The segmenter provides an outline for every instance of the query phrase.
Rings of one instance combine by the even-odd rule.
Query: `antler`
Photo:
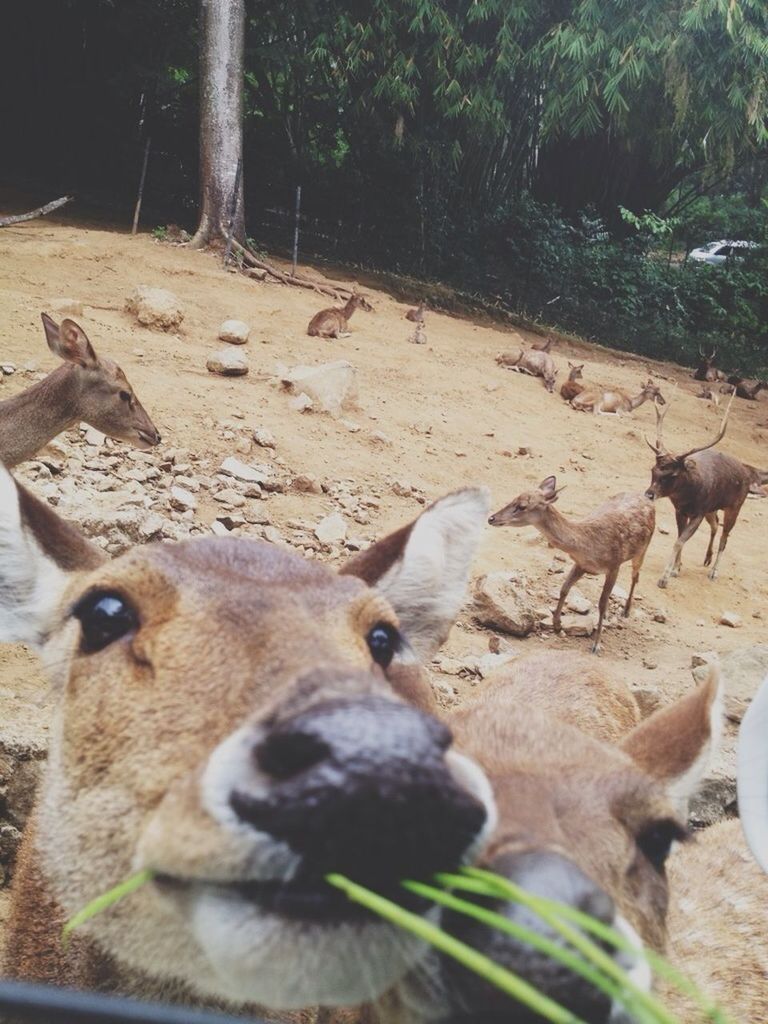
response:
[[[734,387],[724,413],[719,432],[713,441],[700,447],[692,449],[677,457],[680,462],[694,454],[704,451],[717,445],[724,436],[726,432],[729,414],[736,392]]]
[[[657,456],[666,453],[662,438],[663,420],[671,405],[671,401],[662,407],[654,402],[654,409],[656,417],[656,445],[652,444],[644,433],[645,441]]]

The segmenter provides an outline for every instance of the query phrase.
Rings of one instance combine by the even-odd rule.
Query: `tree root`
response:
[[[333,285],[326,285],[310,279],[298,276],[294,277],[280,270],[259,258],[247,247],[232,239],[232,249],[248,266],[265,272],[270,278],[283,284],[296,286],[315,291],[320,294],[327,295],[338,301],[348,299],[353,291],[347,286],[339,284]]]
[[[0,227],[3,227],[31,220],[49,213],[71,201],[75,197],[71,196],[64,196],[26,213],[0,217]]]

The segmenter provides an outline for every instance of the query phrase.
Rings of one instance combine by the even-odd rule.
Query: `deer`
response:
[[[728,378],[727,383],[721,386],[720,391],[724,394],[730,394],[732,391],[738,397],[746,400],[757,401],[759,392],[763,390],[768,390],[768,382],[761,380],[752,383],[737,375],[733,375]]]
[[[450,730],[428,709],[437,707],[423,665],[443,642],[465,597],[470,564],[489,508],[486,491],[470,487],[437,501],[416,520],[353,557],[339,572],[259,540],[211,537],[145,545],[110,559],[2,469],[0,473],[0,641],[29,643],[41,653],[58,693],[47,766],[18,856],[3,973],[12,977],[248,1011],[259,1006],[281,1012],[317,1005],[352,1005],[379,995],[419,960],[421,944],[364,915],[323,882],[328,870],[341,871],[383,892],[399,889],[399,879],[474,860],[493,826],[493,798],[482,771],[451,746]],[[141,869],[153,880],[61,945],[61,925],[92,898]]]
[[[418,324],[424,322],[426,308],[427,310],[426,300],[422,298],[417,307],[408,309],[405,315],[405,319]]]
[[[356,309],[360,308],[368,312],[373,312],[373,307],[364,296],[355,289],[343,307],[334,307],[326,308],[316,313],[310,321],[306,331],[309,336],[336,339],[349,336],[348,323]]]
[[[496,357],[496,361],[500,366],[533,376],[541,377],[548,392],[553,393],[558,371],[552,358],[547,351],[522,348],[517,356],[512,353],[501,353]]]
[[[551,347],[555,340],[552,335],[548,335],[546,339],[534,341],[531,345],[531,350],[542,351],[546,353],[550,352]]]
[[[658,582],[658,587],[667,588],[670,578],[678,576],[681,570],[683,547],[696,532],[705,518],[710,528],[710,537],[704,561],[704,567],[712,566],[708,575],[711,582],[717,578],[719,563],[748,492],[760,482],[753,467],[748,467],[734,457],[719,451],[711,451],[725,435],[733,398],[732,394],[724,413],[718,433],[712,441],[674,456],[667,450],[662,439],[664,417],[669,407],[663,411],[656,409],[656,443],[644,438],[656,457],[651,472],[651,483],[645,494],[652,502],[668,496],[674,507],[678,534],[673,549],[672,556]],[[715,537],[719,526],[717,512],[723,510],[723,522],[717,555],[712,563]]]
[[[714,367],[713,363],[717,353],[717,348],[713,348],[712,353],[707,357],[699,345],[700,363],[691,376],[696,380],[708,382],[717,382],[726,380],[726,374],[721,370]]]
[[[569,402],[580,393],[585,390],[585,385],[578,382],[583,376],[583,372],[584,364],[575,364],[568,361],[569,375],[567,380],[561,385],[560,392],[561,396],[564,400]]]
[[[138,398],[121,368],[110,358],[97,356],[83,329],[71,319],[64,319],[59,326],[48,314],[41,313],[48,348],[65,362],[42,380],[12,397],[0,402],[0,461],[10,468],[31,458],[58,434],[83,421],[107,435],[124,441],[140,449],[148,449],[160,443],[160,435]]]
[[[622,705],[603,707],[604,688],[584,680],[582,665],[574,663],[567,681],[562,654],[547,651],[554,673],[560,661],[561,684],[549,691],[544,662],[533,671],[540,685],[525,685],[525,665],[517,666],[517,681],[501,670],[475,699],[445,716],[459,748],[483,768],[492,785],[499,815],[496,829],[480,857],[480,864],[537,894],[585,911],[619,931],[636,947],[662,953],[744,1024],[768,1019],[768,989],[765,984],[768,944],[765,909],[768,898],[768,881],[748,855],[738,821],[724,821],[693,838],[687,826],[687,806],[714,755],[722,727],[722,692],[716,667],[700,686],[640,722],[625,715],[624,704],[634,698],[625,688]],[[434,1024],[445,1021],[479,1024],[536,1019],[500,992],[435,951],[375,1004],[378,1024]],[[449,932],[510,970],[589,1024],[628,1024],[633,1018],[580,977],[513,937],[454,913],[443,918]],[[765,737],[768,709],[754,738],[760,747],[754,774],[761,794],[763,864],[768,870],[768,779]],[[490,909],[550,939],[558,938],[545,922],[517,903],[498,900]],[[613,954],[640,988],[649,991],[653,981],[643,959],[624,952]],[[699,1018],[683,994],[662,989],[664,1004],[686,1022]],[[620,693],[623,686],[614,680],[610,689]]]
[[[644,494],[622,493],[614,496],[581,520],[573,521],[560,514],[554,507],[562,488],[558,489],[555,476],[548,476],[539,485],[538,490],[521,493],[511,502],[489,517],[490,526],[534,526],[555,547],[567,553],[574,563],[562,586],[553,616],[554,632],[560,632],[562,610],[569,591],[586,574],[605,574],[605,579],[598,605],[599,613],[592,653],[599,653],[603,623],[610,595],[616,582],[621,565],[628,561],[632,561],[632,577],[630,591],[623,610],[624,618],[628,617],[642,565],[655,528],[655,511],[652,503]]]
[[[655,404],[662,405],[667,404],[659,388],[652,381],[648,379],[641,387],[640,392],[633,396],[627,392],[620,389],[605,389],[597,387],[590,387],[583,390],[572,399],[570,403],[573,408],[582,411],[591,411],[596,414],[613,414],[618,416],[631,413],[647,401],[652,400]]]

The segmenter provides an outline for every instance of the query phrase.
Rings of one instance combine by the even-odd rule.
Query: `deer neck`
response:
[[[629,399],[630,410],[634,410],[636,409],[647,401],[649,396],[645,392],[641,392],[641,393],[635,396],[631,396]]]
[[[347,320],[351,317],[357,307],[357,304],[353,295],[347,302],[344,307],[343,310],[344,315]]]
[[[31,458],[55,436],[75,423],[79,418],[81,383],[76,368],[67,364],[59,367],[45,378],[15,396],[0,403],[0,460],[10,467]]]
[[[552,545],[572,555],[580,550],[581,544],[581,536],[578,526],[570,521],[551,505],[546,507],[538,521],[534,524]]]

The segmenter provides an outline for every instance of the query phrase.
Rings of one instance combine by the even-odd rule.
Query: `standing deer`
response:
[[[308,336],[314,336],[337,339],[341,337],[349,336],[348,323],[355,310],[359,308],[369,312],[373,312],[373,307],[366,298],[355,290],[343,307],[332,307],[324,309],[315,314],[310,321],[307,330]]]
[[[665,400],[659,388],[650,379],[641,386],[641,391],[636,395],[632,396],[627,392],[620,389],[604,389],[592,386],[584,389],[571,400],[572,407],[581,411],[592,411],[596,414],[611,414],[620,415],[632,412],[647,401],[652,399],[656,404],[665,405]]]
[[[501,366],[529,375],[541,377],[548,392],[553,392],[558,372],[553,359],[547,351],[532,349],[521,349],[518,355],[511,353],[501,353],[496,358],[496,362]]]
[[[341,574],[263,542],[228,537],[146,545],[110,560],[0,469],[0,641],[25,641],[41,650],[58,692],[47,767],[16,865],[4,974],[14,977],[246,1010],[253,1002],[277,1009],[357,1003],[381,994],[422,957],[422,944],[358,911],[323,882],[327,871],[341,871],[384,892],[398,892],[400,879],[458,865],[476,856],[492,826],[494,810],[486,778],[469,759],[452,750],[449,730],[419,707],[435,705],[420,659],[429,659],[444,639],[464,599],[470,564],[488,509],[485,492],[466,488],[437,502],[416,520],[354,558]],[[153,871],[153,881],[78,932],[66,948],[61,944],[61,925],[88,901],[142,868]]]
[[[560,389],[561,398],[569,402],[584,390],[586,386],[578,381],[583,377],[583,372],[584,364],[574,364],[568,361],[569,375],[567,380],[562,385]]]
[[[546,684],[525,686],[526,666],[517,667],[518,679],[511,682],[502,670],[475,700],[447,716],[458,747],[482,766],[491,781],[498,809],[498,824],[480,862],[531,892],[588,913],[621,932],[635,945],[667,953],[675,964],[744,1024],[768,1020],[768,928],[764,909],[768,903],[768,883],[748,857],[737,821],[723,822],[688,842],[687,806],[716,748],[722,720],[721,696],[716,671],[700,687],[637,724],[625,715],[624,704],[603,707],[604,689],[584,680],[581,664],[573,664],[570,680],[549,691]],[[537,1019],[490,985],[447,958],[434,952],[379,1002],[377,1019],[384,1024],[435,1024],[446,1021],[479,1024]],[[443,920],[450,933],[509,969],[589,1024],[628,1024],[635,1019],[582,978],[516,938],[453,912]],[[533,912],[516,903],[499,900],[490,909],[557,942],[557,934]],[[647,991],[652,979],[643,959],[613,953],[638,986]],[[673,991],[661,993],[666,1005],[686,1023],[700,1019],[684,995]],[[759,738],[762,794],[768,791],[764,731]]]
[[[624,617],[628,617],[640,570],[655,527],[655,513],[652,503],[643,494],[623,493],[612,497],[584,519],[572,522],[553,508],[559,493],[554,476],[548,476],[536,491],[520,493],[513,501],[491,516],[488,521],[491,526],[535,526],[552,545],[566,552],[575,562],[563,584],[553,616],[553,625],[556,632],[560,631],[562,609],[571,587],[586,574],[605,574],[605,580],[599,601],[599,616],[592,652],[599,652],[603,622],[609,598],[617,579],[621,564],[632,561],[632,578],[630,591],[624,609]]]
[[[417,307],[409,309],[405,314],[405,318],[410,321],[416,323],[423,323],[425,318],[426,304],[426,299],[421,299]]]
[[[709,356],[705,355],[700,346],[699,348],[700,363],[692,375],[693,379],[710,382],[726,381],[726,375],[723,371],[714,367],[713,363],[718,350],[714,348]]]
[[[678,455],[668,452],[662,441],[663,419],[667,410],[656,409],[657,427],[655,444],[645,439],[657,458],[652,469],[651,483],[645,494],[651,500],[669,497],[674,507],[678,534],[671,558],[657,585],[666,589],[670,578],[679,576],[683,547],[706,518],[711,532],[704,565],[709,566],[712,561],[714,542],[718,527],[717,511],[723,510],[723,523],[718,552],[709,574],[709,580],[715,580],[720,559],[750,488],[756,483],[755,470],[729,455],[711,450],[725,435],[730,408],[733,401],[733,394],[724,413],[720,429],[713,441]]]
[[[135,394],[122,369],[110,358],[97,356],[84,331],[72,320],[65,318],[59,326],[44,312],[42,317],[48,348],[66,362],[42,380],[13,397],[0,402],[0,461],[11,467],[31,458],[58,434],[82,420],[108,436],[123,440],[141,449],[151,448],[160,442],[160,435]]]

